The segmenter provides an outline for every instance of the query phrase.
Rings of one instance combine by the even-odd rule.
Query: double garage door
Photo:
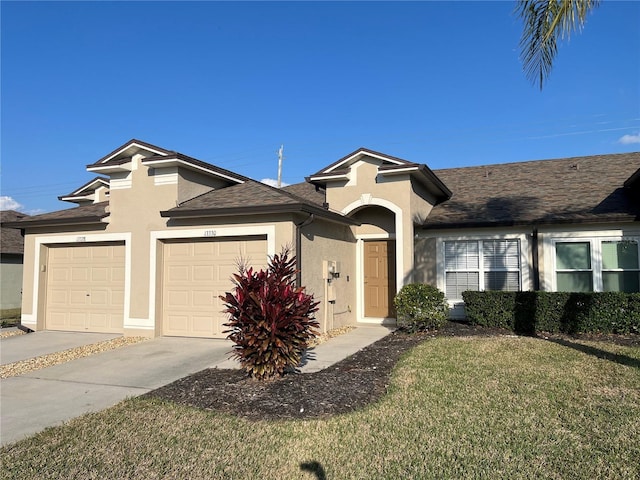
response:
[[[198,241],[169,241],[164,244],[162,290],[162,313],[163,335],[215,338],[223,338],[227,335],[222,333],[227,328],[222,325],[227,322],[227,317],[223,312],[223,301],[218,298],[232,289],[231,276],[237,272],[239,259],[245,260],[255,268],[264,268],[267,257],[267,241],[262,237],[235,237]]]
[[[163,248],[163,264],[158,282],[161,298],[161,308],[155,320],[162,322],[162,335],[214,338],[224,338],[226,315],[222,313],[223,303],[218,297],[232,288],[231,277],[237,270],[238,260],[244,259],[257,269],[265,266],[267,255],[267,243],[265,238],[257,236],[218,239],[165,241]],[[48,254],[45,323],[47,329],[54,330],[111,333],[123,333],[125,270],[125,243],[92,244],[79,245],[50,245]]]
[[[50,246],[48,250],[47,283],[45,318],[46,328],[52,330],[110,333],[123,333],[125,265],[125,244],[92,244],[90,245],[62,245]]]

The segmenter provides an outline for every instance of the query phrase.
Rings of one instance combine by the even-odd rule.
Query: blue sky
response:
[[[583,32],[561,45],[550,79],[542,92],[525,78],[519,58],[520,20],[513,15],[513,2],[1,2],[1,207],[36,213],[73,206],[56,200],[93,178],[84,168],[133,137],[259,179],[277,177],[277,149],[284,143],[283,182],[295,183],[361,146],[427,165],[432,169],[640,150],[640,2],[604,1],[589,18]]]

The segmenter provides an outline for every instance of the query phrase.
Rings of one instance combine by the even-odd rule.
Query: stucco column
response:
[[[397,290],[399,291],[402,286],[412,282],[413,281],[414,257],[414,227],[410,212],[403,212],[402,231],[402,244],[403,254],[402,277],[398,281]],[[400,244],[396,246],[400,249]]]

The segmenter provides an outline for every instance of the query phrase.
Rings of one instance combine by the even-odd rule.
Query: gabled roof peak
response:
[[[87,169],[108,165],[116,162],[124,158],[130,157],[141,151],[145,151],[154,155],[158,155],[163,156],[171,154],[175,152],[169,150],[135,139],[130,140],[110,153],[93,163],[94,164],[87,165]]]
[[[319,171],[311,176],[324,175],[347,168],[362,158],[367,157],[374,158],[382,161],[383,165],[394,166],[401,166],[416,165],[415,163],[396,157],[372,150],[364,147],[361,147],[338,160],[332,164]]]

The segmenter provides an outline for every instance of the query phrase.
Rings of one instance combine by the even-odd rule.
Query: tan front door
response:
[[[364,285],[365,317],[384,318],[394,317],[393,304],[393,298],[395,294],[395,242],[391,240],[382,241],[364,241]]]
[[[267,241],[261,237],[238,237],[236,238],[178,241],[167,241],[164,246],[164,257],[162,301],[163,335],[214,338],[223,338],[227,335],[222,333],[227,328],[223,326],[227,319],[226,315],[222,313],[223,303],[218,297],[233,288],[231,276],[237,272],[238,259],[248,259],[253,268],[262,268],[266,265],[267,255]]]
[[[84,244],[71,246],[67,245],[50,246],[48,250],[46,305],[45,314],[45,328],[52,330],[110,333],[123,333],[124,305],[125,253],[124,244]]]

